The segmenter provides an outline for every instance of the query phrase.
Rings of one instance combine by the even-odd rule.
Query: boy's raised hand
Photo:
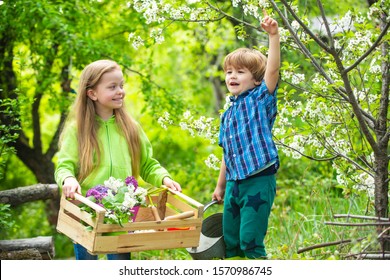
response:
[[[273,35],[278,34],[278,25],[277,21],[268,16],[268,15],[265,9],[263,9],[263,21],[261,22],[261,26],[265,32],[266,31],[269,35]]]

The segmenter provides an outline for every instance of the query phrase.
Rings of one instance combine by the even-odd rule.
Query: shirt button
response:
[[[232,139],[234,137],[232,135],[228,138]]]
[[[236,154],[233,154],[233,157],[236,157]]]

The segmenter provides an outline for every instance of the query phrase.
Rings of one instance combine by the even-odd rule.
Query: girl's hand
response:
[[[168,177],[164,177],[163,181],[163,185],[164,185],[170,189],[172,190],[181,192],[182,190],[180,184],[176,182],[170,178]]]
[[[68,177],[64,180],[63,184],[62,191],[65,196],[65,197],[69,198],[74,199],[74,195],[76,192],[80,194],[81,194],[81,188],[76,178],[72,177]]]

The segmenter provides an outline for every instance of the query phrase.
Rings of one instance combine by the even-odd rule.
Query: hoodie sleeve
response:
[[[142,179],[154,186],[162,186],[162,181],[164,177],[171,177],[167,170],[163,167],[161,165],[153,156],[153,151],[152,146],[148,138],[145,133],[139,125],[140,138],[141,140],[141,156],[140,175]]]
[[[65,178],[70,177],[76,177],[78,172],[77,168],[78,164],[78,144],[77,139],[76,130],[74,126],[70,126],[65,128],[64,135],[57,154],[57,165],[54,176],[55,176],[55,180],[59,187],[62,187]]]

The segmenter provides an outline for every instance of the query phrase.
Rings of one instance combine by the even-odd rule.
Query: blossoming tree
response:
[[[155,38],[155,43],[162,43],[164,39],[163,27],[178,21],[195,22],[204,24],[227,20],[234,25],[238,39],[244,40],[246,45],[252,45],[250,39],[253,34],[262,35],[258,24],[262,17],[261,8],[279,20],[283,54],[281,73],[279,113],[274,136],[282,151],[291,157],[298,158],[303,156],[318,161],[331,161],[337,174],[337,182],[347,191],[364,190],[370,194],[375,204],[375,216],[380,217],[388,217],[389,153],[389,106],[390,61],[389,50],[390,0],[369,1],[367,11],[354,11],[353,6],[345,15],[334,17],[327,15],[329,1],[313,0],[318,12],[310,17],[302,7],[298,7],[298,1],[259,1],[243,0],[221,1],[145,1],[135,0],[129,2],[129,6],[143,15],[149,25],[153,26],[151,36]],[[192,133],[195,131],[216,141],[217,124],[207,117],[193,118],[190,112],[186,112],[180,125]],[[143,37],[131,33],[129,39],[135,48],[143,44]],[[164,114],[158,121],[164,125],[170,122],[170,115]],[[290,58],[301,57],[297,63]],[[303,69],[308,61],[310,66]],[[216,161],[215,156],[209,159]]]

